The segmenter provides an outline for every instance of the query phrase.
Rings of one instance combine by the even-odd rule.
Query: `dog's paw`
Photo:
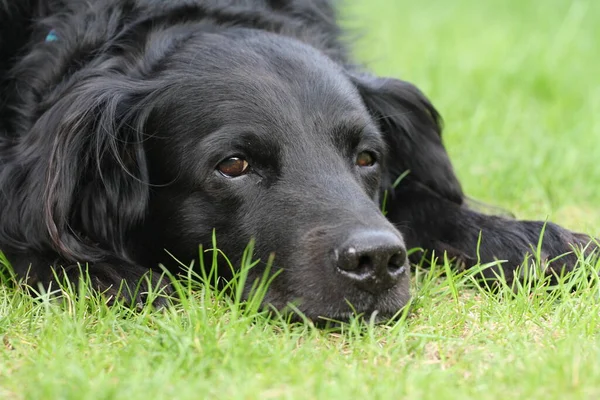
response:
[[[541,271],[543,276],[549,275],[555,277],[575,269],[583,261],[594,264],[600,255],[599,240],[584,234],[573,232],[553,223],[537,221],[521,221],[489,216],[481,216],[473,227],[449,235],[452,240],[434,240],[426,250],[426,257],[433,251],[436,257],[447,257],[459,268],[485,267],[481,272],[485,279],[494,280],[502,276],[509,282],[522,277],[533,270],[528,267],[534,267],[536,274]],[[413,263],[424,254],[416,252],[411,259]]]
[[[480,263],[492,263],[498,260],[498,264],[485,273],[486,277],[496,276],[500,273],[505,276],[508,281],[519,278],[532,271],[531,266],[543,276],[557,277],[572,271],[580,265],[582,261],[594,263],[600,254],[599,241],[588,235],[571,231],[553,223],[537,221],[513,221],[505,232],[494,232],[498,236],[490,238],[482,238],[480,251],[478,259]]]
[[[586,234],[570,231],[555,224],[547,224],[544,233],[541,244],[539,262],[543,264],[546,268],[546,272],[555,275],[559,275],[565,272],[569,272],[576,268],[581,261],[594,263],[600,254],[600,241]]]

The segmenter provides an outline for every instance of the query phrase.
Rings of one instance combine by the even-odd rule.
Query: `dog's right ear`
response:
[[[463,193],[459,182],[454,172],[441,138],[441,119],[437,111],[423,93],[413,85],[401,80],[389,78],[381,78],[350,71],[350,76],[368,109],[383,133],[389,149],[389,155],[386,161],[387,174],[391,182],[401,175],[406,174],[406,181],[417,183],[452,201],[460,204],[463,200]]]

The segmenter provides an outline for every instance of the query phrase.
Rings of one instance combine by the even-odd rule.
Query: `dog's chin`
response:
[[[380,324],[384,324],[394,320],[401,315],[405,305],[398,308],[388,310],[376,308],[370,308],[363,311],[340,311],[339,313],[328,316],[324,316],[316,314],[309,319],[317,328],[336,328],[355,320],[361,321],[366,323],[379,325]],[[291,320],[301,321],[299,317],[292,315]]]
[[[264,300],[264,304],[271,308],[275,308],[289,320],[295,322],[310,321],[318,327],[326,327],[348,322],[356,318],[378,324],[387,322],[400,315],[410,300],[408,280],[382,293],[375,295],[363,292],[355,293],[349,293],[349,297],[341,300],[328,301],[328,295],[304,296],[286,300],[279,298],[276,294],[268,295]]]

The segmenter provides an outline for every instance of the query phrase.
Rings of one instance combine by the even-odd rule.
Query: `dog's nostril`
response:
[[[370,256],[369,255],[365,255],[358,258],[358,270],[369,270],[373,269],[373,262]]]
[[[406,257],[405,252],[401,251],[391,256],[388,262],[388,270],[392,273],[400,273],[404,272],[405,268]]]

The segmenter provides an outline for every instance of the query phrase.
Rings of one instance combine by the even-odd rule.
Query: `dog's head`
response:
[[[392,316],[409,300],[409,270],[403,236],[379,211],[381,196],[394,175],[406,168],[406,157],[418,157],[397,137],[438,136],[437,114],[420,92],[405,82],[362,76],[348,70],[310,46],[284,36],[240,28],[201,32],[188,28],[154,33],[141,53],[123,53],[120,63],[110,58],[93,67],[110,73],[92,74],[62,97],[54,107],[65,107],[53,156],[56,163],[69,163],[73,152],[81,165],[57,165],[45,194],[46,213],[58,247],[75,258],[88,256],[94,247],[143,263],[170,262],[165,249],[186,263],[197,257],[199,243],[209,247],[214,229],[219,249],[237,266],[248,241],[255,239],[254,255],[264,262],[250,271],[248,287],[263,274],[265,261],[274,253],[274,271],[279,271],[264,300],[281,309],[291,303],[310,318],[326,317],[346,319],[352,312]],[[220,272],[226,279],[230,274],[226,265]],[[86,172],[75,178],[75,169]],[[425,176],[429,175],[426,165],[421,165]]]

